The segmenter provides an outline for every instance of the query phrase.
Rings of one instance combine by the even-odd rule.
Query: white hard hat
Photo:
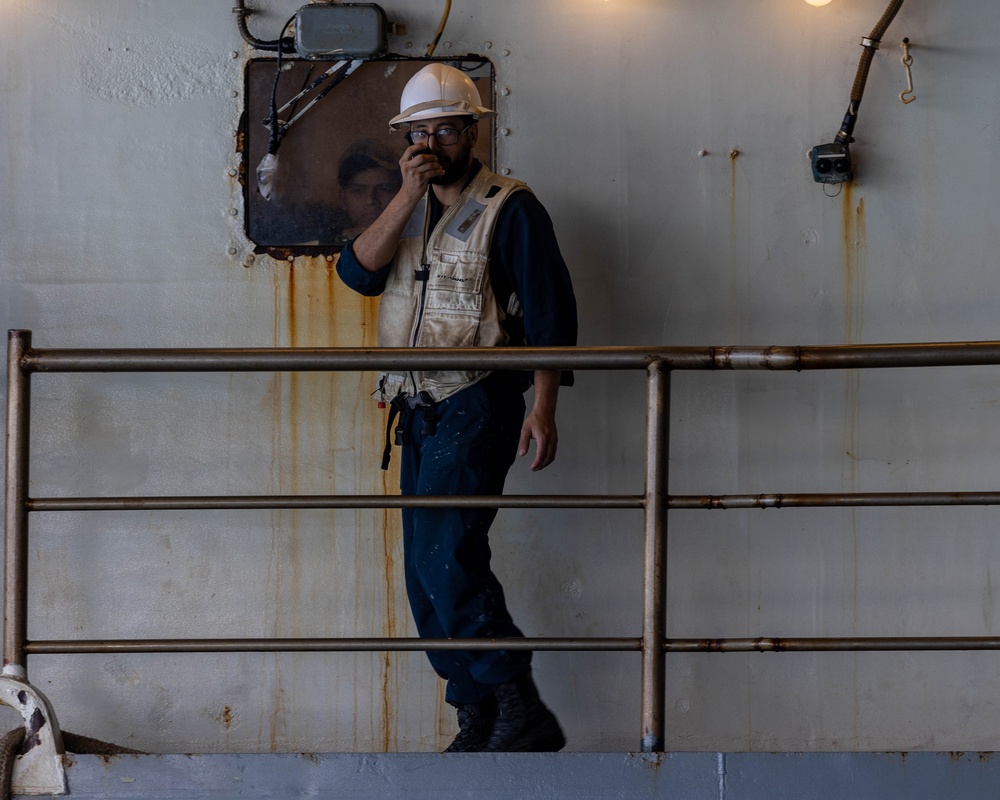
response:
[[[402,124],[425,119],[454,116],[472,116],[475,120],[495,116],[496,112],[483,106],[478,90],[472,80],[461,70],[439,63],[432,63],[414,74],[403,89],[400,102],[400,113],[389,121],[390,127],[398,130]]]

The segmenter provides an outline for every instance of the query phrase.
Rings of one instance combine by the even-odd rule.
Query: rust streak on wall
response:
[[[288,608],[275,610],[274,631],[294,636],[335,620],[344,622],[331,635],[402,635],[406,625],[399,624],[399,608],[405,608],[400,570],[401,532],[399,512],[386,510],[360,510],[352,514],[330,511],[325,522],[314,514],[287,514],[273,519],[269,597]],[[390,474],[377,469],[384,436],[385,415],[370,396],[375,384],[373,373],[296,373],[276,380],[272,393],[272,468],[274,488],[282,493],[397,494],[396,456]],[[334,261],[322,257],[299,257],[293,262],[275,261],[275,345],[299,347],[376,346],[378,298],[363,298],[340,284]],[[360,654],[347,662],[356,710],[349,727],[356,749],[398,749],[400,735],[398,706],[412,677],[401,669],[407,658],[388,654]],[[328,536],[336,520],[353,520],[354,534]],[[295,712],[294,686],[285,687],[283,714]],[[281,729],[272,720],[271,731],[276,737]],[[366,709],[363,697],[370,691],[371,702]],[[354,585],[354,595],[339,593]]]
[[[739,154],[737,150],[733,149],[729,154],[730,162],[730,193],[729,197],[730,203],[730,218],[731,230],[735,233],[736,219],[737,176],[737,161]]]
[[[867,240],[864,199],[860,197],[855,204],[854,184],[846,183],[842,196],[845,278],[844,294],[846,341],[850,343],[861,343],[863,336],[864,293]],[[845,491],[857,491],[860,479],[859,432],[861,403],[860,396],[860,370],[847,370],[846,375],[845,398],[845,473],[841,475]],[[852,548],[850,553],[852,581],[852,630],[857,633],[859,621],[861,541],[860,518],[858,509],[851,509]],[[861,696],[858,672],[858,662],[855,657],[853,665],[854,672],[852,722],[852,733],[857,738],[861,709]]]

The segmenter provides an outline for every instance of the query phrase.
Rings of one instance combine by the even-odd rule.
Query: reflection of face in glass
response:
[[[345,233],[355,236],[374,222],[398,190],[399,184],[398,173],[381,167],[373,167],[355,173],[342,188],[342,205],[348,217]]]

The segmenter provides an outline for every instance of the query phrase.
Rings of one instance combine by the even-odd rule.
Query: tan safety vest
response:
[[[512,295],[508,308],[499,308],[490,282],[489,255],[495,226],[502,206],[512,192],[529,189],[523,182],[499,176],[482,166],[455,203],[447,209],[429,236],[429,203],[426,199],[416,210],[406,233],[422,220],[422,235],[404,235],[396,251],[392,268],[380,301],[379,320],[379,346],[384,347],[491,347],[505,344],[508,340],[501,324],[508,316],[522,313],[516,295]],[[414,371],[404,374],[382,373],[376,394],[379,400],[390,401],[400,393],[413,397],[426,391],[436,403],[485,377],[489,371]]]

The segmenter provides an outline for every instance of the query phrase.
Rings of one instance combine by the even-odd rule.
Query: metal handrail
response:
[[[665,631],[667,511],[679,509],[708,509],[960,505],[1000,505],[1000,492],[810,493],[674,496],[668,495],[669,399],[672,370],[803,370],[1000,365],[1000,342],[789,347],[673,347],[368,349],[334,348],[157,349],[32,349],[30,331],[9,331],[5,511],[4,674],[25,679],[27,654],[110,653],[471,650],[640,651],[642,658],[642,750],[661,751],[664,742],[665,654],[681,652],[759,652],[891,650],[1000,650],[1000,637],[912,637],[668,639]],[[28,641],[27,635],[28,513],[54,511],[295,508],[305,509],[439,507],[610,508],[644,509],[643,606],[642,634],[638,637],[481,639],[353,638]],[[645,370],[648,378],[645,489],[642,495],[510,495],[491,497],[292,496],[92,497],[29,497],[28,482],[31,374],[55,372],[239,372],[408,370],[413,369],[518,369]]]
[[[778,347],[653,347],[449,348],[247,348],[207,349],[31,349],[29,331],[14,331],[10,334],[28,334],[28,343],[17,361],[24,372],[148,372],[349,371],[366,370],[393,371],[415,369],[519,369],[638,370],[659,363],[671,370],[808,370],[987,365],[1000,365],[1000,342],[974,342]]]

